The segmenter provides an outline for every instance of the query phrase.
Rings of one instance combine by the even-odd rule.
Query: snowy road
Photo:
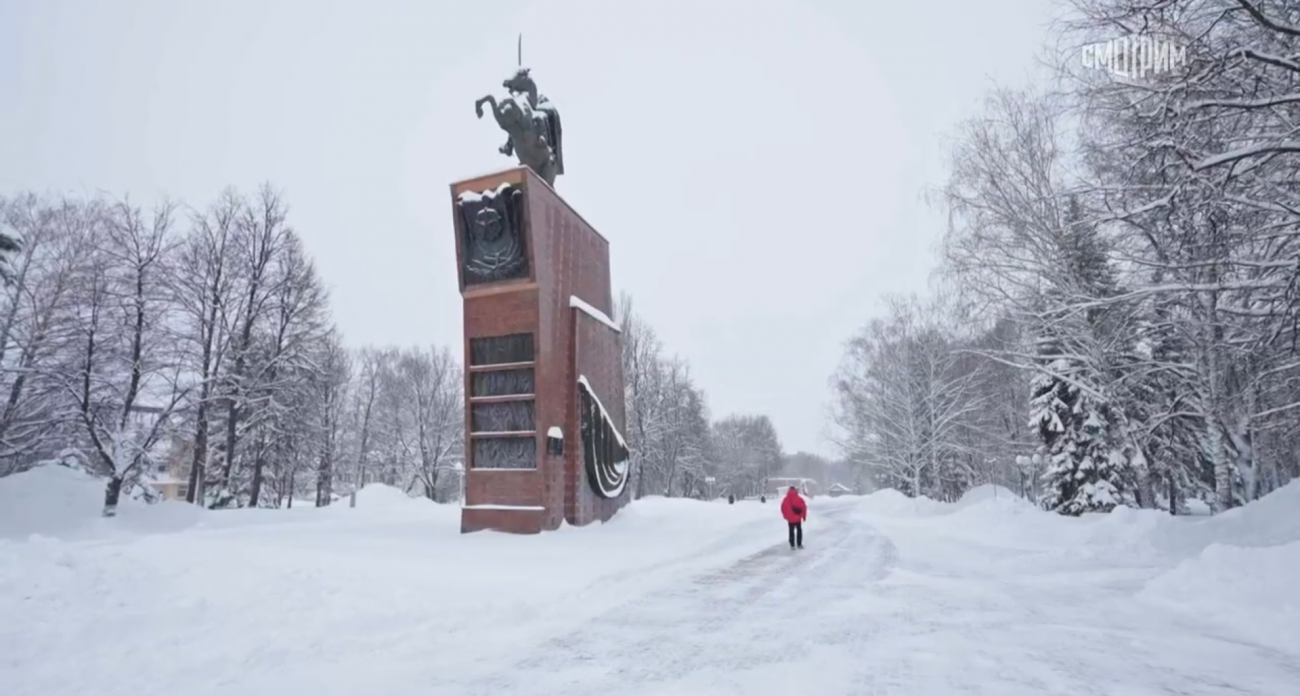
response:
[[[855,653],[878,638],[878,627],[869,622],[847,621],[835,611],[862,589],[883,578],[894,556],[890,543],[865,525],[845,521],[852,508],[841,505],[826,513],[802,552],[780,543],[722,569],[695,577],[689,582],[634,598],[577,629],[543,642],[515,659],[508,659],[454,682],[438,684],[438,693],[477,695],[512,693],[547,695],[686,693],[792,693],[809,684],[805,670],[825,647]],[[871,693],[872,676],[845,664],[850,693]],[[782,528],[772,525],[777,539]]]
[[[689,695],[942,696],[946,695],[1279,696],[1300,693],[1300,639],[1285,560],[1300,555],[1299,487],[1258,514],[1206,524],[1116,514],[1100,520],[1065,520],[1004,499],[949,505],[881,496],[814,503],[803,552],[784,545],[784,526],[770,505],[643,500],[607,526],[530,537],[457,534],[456,509],[390,497],[369,498],[356,509],[191,514],[192,508],[60,529],[55,536],[28,537],[37,520],[8,536],[0,514],[0,694],[7,696],[252,696],[309,693],[314,696]],[[1253,594],[1275,593],[1245,622],[1251,599],[1233,591],[1248,581]],[[1225,553],[1235,564],[1256,562],[1260,573],[1209,563]]]
[[[659,694],[848,694],[872,696],[1103,694],[1108,696],[1253,694],[1277,696],[1300,689],[1300,656],[1214,633],[1207,627],[1133,601],[1131,581],[1145,573],[1053,569],[1046,574],[1010,581],[963,567],[971,548],[932,555],[915,569],[905,569],[891,540],[855,516],[852,505],[834,505],[803,553],[777,545],[687,583],[638,597],[575,630],[456,679],[431,681],[429,693],[473,696],[508,693],[579,696],[615,693],[628,696]]]

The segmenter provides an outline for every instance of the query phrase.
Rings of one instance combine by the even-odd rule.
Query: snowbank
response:
[[[209,511],[187,503],[170,501],[148,504],[123,496],[114,519],[101,517],[105,487],[104,480],[64,466],[50,465],[0,479],[0,540],[22,541],[35,536],[70,541],[101,539],[114,536],[177,533],[193,529],[211,530],[232,529],[271,524],[321,523],[343,513],[366,519],[433,519],[445,526],[459,523],[459,509],[453,505],[437,505],[426,499],[409,496],[397,488],[380,484],[370,484],[358,492],[356,509],[349,508],[347,498],[318,511],[312,501],[295,501],[294,507],[286,509],[254,509]]]
[[[943,503],[924,498],[912,499],[891,488],[864,497],[858,513],[865,519],[887,525],[912,522],[944,525],[945,533],[968,534],[973,537],[985,536],[991,527],[1004,528],[1011,524],[1018,531],[1017,538],[1027,544],[1050,543],[1065,547],[1089,547],[1096,550],[1142,548],[1176,561],[1198,554],[1213,543],[1247,547],[1274,546],[1300,541],[1300,480],[1247,505],[1216,516],[1173,516],[1159,510],[1144,510],[1120,506],[1110,513],[1071,518],[1046,512],[1002,486],[986,485],[970,490],[956,503]]]
[[[911,498],[894,489],[883,489],[863,497],[857,514],[866,521],[896,524],[910,519],[920,523],[924,520],[935,518],[951,518],[941,524],[949,525],[954,523],[968,526],[970,530],[985,535],[991,530],[997,529],[1001,535],[1006,532],[1008,527],[1020,528],[1024,527],[1023,515],[1032,515],[1040,512],[1034,505],[1004,487],[988,484],[973,488],[955,503],[947,503],[933,500],[924,496]]]
[[[1300,482],[1295,482],[1252,503],[1217,516],[1172,516],[1165,512],[1118,507],[1110,513],[1071,518],[1045,512],[1004,488],[981,485],[953,504],[910,499],[895,491],[882,491],[866,498],[858,514],[893,537],[904,559],[947,557],[992,576],[1016,575],[1027,578],[1043,575],[1045,568],[1082,564],[1138,600],[1209,621],[1240,637],[1300,655],[1300,601],[1295,588],[1300,587]],[[1051,583],[1079,582],[1078,574],[1049,579]]]
[[[969,490],[956,503],[945,503],[922,496],[912,499],[894,488],[882,489],[862,497],[860,512],[870,515],[928,516],[947,515],[958,513],[982,515],[1021,514],[1028,512],[1037,512],[1037,508],[1031,503],[1004,487],[991,484],[985,484]]]
[[[1210,619],[1240,634],[1300,656],[1300,600],[1295,591],[1300,585],[1300,481],[1295,482],[1247,505],[1210,518],[1175,518],[1165,515],[1154,517],[1128,510],[1129,528],[1166,554],[1184,556],[1180,563],[1148,580],[1139,594],[1142,599]]]
[[[893,488],[884,488],[871,493],[861,498],[860,512],[870,515],[882,515],[886,516],[899,515],[907,515],[920,516],[945,512],[947,508],[944,504],[923,496],[912,498]]]
[[[1270,547],[1244,547],[1212,543],[1196,556],[1148,581],[1138,595],[1144,600],[1212,620],[1263,644],[1286,650],[1295,654],[1300,653],[1300,597],[1296,594],[1300,583],[1300,541]]]
[[[955,503],[945,506],[945,511],[961,520],[960,524],[998,523],[1024,525],[1023,515],[1039,515],[1042,511],[1031,502],[1017,495],[1007,488],[991,484],[987,484],[969,490]]]
[[[1079,521],[1079,542],[1101,545],[1140,545],[1168,558],[1179,560],[1196,555],[1214,544],[1244,547],[1272,547],[1300,541],[1300,480],[1247,505],[1213,516],[1172,516],[1159,510],[1141,510],[1120,506],[1110,513],[1095,515]]]
[[[122,496],[115,519],[101,518],[106,484],[103,480],[64,466],[47,465],[0,479],[0,539],[21,540],[36,535],[65,539],[95,538],[113,534],[163,532],[175,531],[197,523],[204,512],[193,506],[171,502],[150,505]]]
[[[430,507],[438,506],[433,501],[423,497],[414,497],[396,487],[383,484],[373,483],[365,486],[356,492],[357,509],[364,511],[378,510],[387,512],[400,511],[413,512],[428,511]],[[345,498],[336,504],[341,507],[347,507],[351,503]]]
[[[1216,540],[1241,546],[1261,546],[1278,545],[1300,540],[1300,479],[1252,503],[1203,520],[1207,528],[1213,529]]]
[[[0,479],[0,538],[25,538],[33,534],[57,536],[77,530],[93,522],[103,508],[104,486],[102,482],[84,474],[62,466],[44,466]],[[125,510],[133,507],[133,501],[122,501],[121,509]]]
[[[968,491],[952,506],[958,510],[969,509],[973,507],[981,507],[999,509],[1014,513],[1038,510],[1033,504],[1006,488],[993,484],[984,484]]]

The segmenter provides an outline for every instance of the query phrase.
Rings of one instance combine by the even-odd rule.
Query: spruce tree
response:
[[[1121,504],[1133,505],[1136,486],[1124,414],[1112,406],[1108,393],[1115,382],[1114,342],[1118,311],[1111,305],[1096,303],[1081,311],[1076,301],[1114,297],[1117,287],[1097,227],[1086,222],[1078,199],[1070,198],[1057,241],[1061,275],[1042,297],[1036,353],[1041,370],[1031,382],[1029,426],[1037,431],[1041,443],[1038,453],[1043,462],[1043,506],[1066,515],[1108,511]]]

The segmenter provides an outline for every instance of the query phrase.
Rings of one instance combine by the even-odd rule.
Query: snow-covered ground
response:
[[[458,512],[378,486],[361,491],[358,507],[206,513],[181,504],[124,504],[117,520],[95,518],[103,487],[73,472],[52,467],[0,480],[0,696],[271,694],[482,695],[688,694],[1038,695],[1300,694],[1300,484],[1244,508],[1215,518],[1176,518],[1134,510],[1073,521],[1037,511],[1002,489],[980,488],[955,505],[909,500],[889,490],[868,497],[813,500],[804,552],[789,551],[775,504],[642,500],[608,524],[532,537],[458,533]]]

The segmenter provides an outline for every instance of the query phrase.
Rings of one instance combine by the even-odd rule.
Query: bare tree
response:
[[[981,366],[965,364],[941,306],[927,305],[914,298],[887,298],[888,317],[873,321],[849,342],[836,382],[837,400],[837,421],[845,436],[841,446],[850,459],[872,470],[870,477],[879,484],[896,487],[910,495],[952,499],[978,481],[979,475],[968,456],[972,451],[969,436],[975,416],[987,408],[988,395],[978,390]]]
[[[623,372],[625,376],[625,402],[627,406],[627,435],[634,465],[634,496],[641,497],[651,494],[704,496],[711,453],[709,413],[705,394],[695,385],[688,362],[678,356],[668,357],[652,326],[635,310],[631,295],[624,293],[620,295],[618,316],[621,326]]]
[[[182,383],[182,370],[167,328],[169,316],[163,261],[169,246],[174,207],[162,203],[148,222],[139,209],[123,202],[103,210],[99,222],[86,230],[97,248],[79,274],[78,290],[81,294],[75,313],[74,336],[80,347],[66,375],[65,387],[73,402],[91,448],[90,468],[108,478],[103,515],[114,516],[123,489],[132,486],[150,461],[188,387]]]
[[[280,243],[270,269],[263,279],[270,296],[265,306],[264,325],[244,367],[244,389],[247,396],[243,416],[248,419],[247,426],[258,434],[249,488],[249,506],[258,506],[269,451],[284,448],[282,439],[318,425],[295,405],[319,369],[319,348],[328,335],[327,295],[311,261],[307,257],[296,234],[288,230]]]
[[[193,442],[186,496],[188,503],[204,502],[203,487],[209,473],[211,421],[216,382],[223,364],[229,337],[221,320],[224,311],[233,304],[234,276],[233,240],[236,222],[241,216],[244,202],[234,191],[227,189],[205,213],[195,215],[189,232],[178,246],[171,268],[170,278],[180,320],[178,333],[197,383],[191,405],[193,412]]]
[[[386,353],[373,348],[366,348],[361,351],[357,359],[359,366],[357,382],[352,391],[353,401],[350,420],[356,436],[356,452],[355,465],[351,476],[353,490],[367,484],[374,447],[377,416],[377,406],[382,391],[381,387],[385,372]]]
[[[763,493],[766,480],[780,472],[783,459],[783,450],[775,428],[768,417],[761,415],[732,415],[717,421],[712,428],[712,455],[709,470],[725,491],[738,496],[751,496]]]
[[[352,378],[352,360],[342,343],[341,335],[336,331],[331,331],[325,342],[319,372],[313,386],[320,420],[320,441],[318,457],[316,487],[316,507],[328,506],[332,500],[334,475],[341,453],[341,441],[346,423],[345,417],[349,384]]]
[[[223,395],[226,407],[221,485],[230,488],[237,455],[241,421],[247,414],[250,385],[248,381],[251,354],[254,349],[255,329],[266,313],[275,296],[272,275],[275,261],[289,237],[290,230],[286,223],[287,209],[279,193],[266,184],[260,191],[254,203],[243,205],[235,222],[235,256],[237,264],[238,299],[236,305],[223,307],[222,318],[231,337],[231,365],[223,380]],[[228,500],[234,496],[228,489],[223,497]]]
[[[620,292],[617,315],[621,328],[623,374],[625,382],[626,424],[634,482],[633,489],[636,498],[645,497],[651,490],[647,484],[655,478],[646,471],[648,450],[660,426],[659,420],[657,385],[663,348],[653,329],[635,310],[632,295]]]
[[[20,253],[11,258],[11,281],[4,286],[3,313],[0,323],[0,377],[5,401],[0,416],[0,475],[18,471],[50,458],[67,447],[74,434],[69,432],[65,395],[57,376],[68,348],[72,314],[77,298],[77,275],[94,246],[90,228],[102,224],[103,207],[96,203],[72,200],[48,200],[28,193],[9,199],[0,221],[24,241]]]
[[[432,347],[427,349],[414,348],[391,352],[380,364],[382,393],[379,400],[382,427],[379,431],[387,442],[382,446],[395,480],[399,480],[408,491],[419,490],[422,495],[432,500],[438,500],[439,478],[443,472],[453,469],[463,456],[464,424],[463,375],[449,349]]]

